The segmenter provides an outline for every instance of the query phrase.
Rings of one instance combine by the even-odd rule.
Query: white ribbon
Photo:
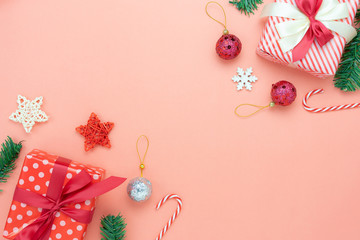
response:
[[[283,17],[293,19],[293,20],[283,22],[275,25],[281,39],[278,42],[283,52],[287,52],[293,49],[297,45],[298,45],[305,35],[310,26],[310,19],[295,6],[289,3],[272,3],[265,6],[262,12],[262,17],[270,16]],[[338,0],[323,0],[322,4],[315,18],[317,20],[323,23],[328,29],[337,33],[345,38],[346,42],[350,42],[357,34],[356,29],[347,23],[335,21],[349,17],[349,10],[346,3],[339,3]]]

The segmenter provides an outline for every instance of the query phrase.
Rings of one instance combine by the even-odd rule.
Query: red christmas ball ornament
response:
[[[240,54],[242,47],[241,40],[240,42],[239,38],[232,34],[225,34],[220,37],[216,44],[216,51],[217,53],[221,58],[226,60],[230,60],[236,57]]]
[[[232,34],[229,34],[229,31],[227,30],[226,15],[224,8],[218,3],[213,1],[211,1],[206,4],[205,9],[207,15],[212,19],[220,24],[224,27],[223,34],[219,39],[216,44],[216,51],[217,53],[222,59],[229,60],[233,59],[239,55],[241,51],[242,47],[242,45],[240,39],[236,36]],[[207,10],[208,5],[212,3],[216,4],[221,7],[222,10],[224,15],[225,21],[224,23],[221,22],[217,20],[210,15]]]
[[[235,109],[235,114],[240,117],[247,117],[251,116],[260,111],[267,108],[271,108],[275,106],[276,105],[287,106],[291,104],[295,100],[297,95],[295,86],[291,83],[283,80],[283,81],[276,82],[276,83],[272,85],[271,94],[272,101],[267,105],[264,106],[246,103],[238,105]],[[257,109],[249,114],[239,114],[238,111],[239,107],[240,108],[244,106],[248,106],[253,107]]]
[[[274,104],[284,106],[290,105],[296,98],[297,95],[295,86],[291,83],[287,81],[280,81],[272,85],[271,94],[272,100]]]

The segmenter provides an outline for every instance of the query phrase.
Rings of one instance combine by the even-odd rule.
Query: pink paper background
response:
[[[182,213],[164,238],[170,240],[198,239],[295,240],[358,240],[360,236],[360,163],[358,158],[359,110],[350,110],[336,113],[312,114],[304,111],[301,104],[302,97],[311,89],[325,87],[325,93],[310,99],[311,106],[323,106],[360,101],[359,93],[344,93],[334,88],[331,79],[318,79],[308,74],[267,61],[257,56],[255,52],[265,20],[260,19],[259,12],[249,18],[241,14],[224,0],[219,2],[225,6],[228,17],[228,30],[239,37],[244,45],[241,55],[233,61],[224,62],[214,53],[215,44],[222,32],[222,27],[207,17],[204,11],[205,1],[166,1],[70,0],[54,1],[50,0],[14,1],[5,0],[0,3],[0,77],[1,81],[0,108],[0,140],[10,135],[16,140],[25,140],[17,168],[7,183],[0,186],[5,191],[0,194],[0,229],[3,228],[24,155],[32,149],[36,148],[106,169],[108,175],[117,175],[132,178],[140,174],[135,146],[137,137],[144,133],[150,138],[150,147],[146,161],[145,176],[152,181],[154,189],[153,197],[145,204],[135,204],[126,195],[126,184],[99,198],[96,213],[87,235],[88,240],[100,240],[99,219],[103,214],[122,212],[127,222],[127,240],[154,239],[175,209],[176,202],[168,202],[160,211],[155,211],[155,204],[167,193],[177,193],[183,198],[184,206]],[[272,83],[282,79],[293,82],[298,89],[298,99],[291,106],[269,109],[247,119],[238,119],[232,111],[240,103],[267,104],[270,100],[269,92]],[[109,149],[98,147],[89,153],[83,150],[83,138],[74,128],[85,123],[93,110],[102,120],[116,122],[110,136],[113,147]],[[31,133],[27,135],[21,125],[8,120],[8,116],[18,107],[16,101],[18,93],[30,98],[44,96],[43,110],[51,117],[48,122],[35,125]],[[231,79],[238,66],[245,68],[252,66],[259,80],[253,86],[253,92],[238,92]],[[221,18],[221,10],[214,5],[208,11]]]

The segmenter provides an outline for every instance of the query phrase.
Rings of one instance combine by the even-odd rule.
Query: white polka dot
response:
[[[33,188],[37,191],[41,190],[40,189],[40,186],[38,185],[37,185]]]
[[[30,176],[29,179],[30,182],[34,182],[35,178],[32,176]]]
[[[67,232],[68,235],[72,235],[73,231],[70,229],[68,229]]]
[[[26,166],[23,167],[23,172],[28,172],[28,167]]]
[[[19,214],[18,216],[17,214],[17,219],[20,220],[24,219],[23,218],[23,216]]]
[[[67,173],[66,177],[69,179],[73,178],[72,177],[72,174],[71,173]]]
[[[59,233],[57,233],[56,236],[57,239],[61,239],[62,235]]]
[[[60,212],[56,212],[55,217],[60,217],[61,213],[60,215]]]
[[[8,231],[4,231],[3,234],[3,236],[8,236],[9,232],[8,234]]]
[[[34,163],[33,166],[34,169],[36,169],[40,166],[39,165],[38,163]]]
[[[79,169],[75,171],[77,172],[76,173],[78,174],[82,171]]]
[[[80,231],[84,228],[80,225],[78,225],[77,228],[78,231]]]
[[[50,162],[49,161],[45,159],[44,161],[43,159],[43,164],[46,165]]]
[[[28,205],[24,203],[23,203],[19,204],[22,205],[20,206],[24,208]]]
[[[73,240],[78,240],[78,238],[73,238]]]
[[[52,167],[49,171],[51,174],[53,172],[53,168]]]
[[[42,178],[46,175],[42,172],[39,172],[38,176],[41,178]]]
[[[75,207],[76,209],[80,209],[81,207],[81,205],[80,204],[76,204]]]
[[[76,167],[76,165],[71,163],[70,166],[72,167]]]
[[[8,218],[7,221],[7,223],[12,223],[12,218]]]
[[[94,176],[93,174],[93,178],[96,180],[100,179],[99,178],[99,175],[95,174]]]
[[[16,233],[20,230],[16,227],[14,227],[13,230],[14,233]]]
[[[65,226],[66,224],[66,222],[62,220],[61,222],[60,220],[60,226]]]
[[[52,226],[52,230],[55,230],[56,229],[56,225],[54,223]]]
[[[46,194],[42,194],[43,197],[46,197]]]
[[[24,184],[24,180],[22,179],[20,179],[19,182],[20,185],[23,185]]]
[[[42,212],[42,208],[38,208],[38,211],[41,212]]]
[[[73,222],[77,222],[75,220],[71,218],[72,223]]]
[[[86,200],[85,203],[85,205],[89,206],[91,203],[91,201],[90,200]]]
[[[24,223],[23,226],[23,228],[26,228],[29,224],[28,223]]]
[[[14,205],[12,205],[11,208],[11,210],[14,210],[12,211],[16,210],[16,206]]]
[[[46,181],[45,185],[48,187],[49,185],[49,181]]]
[[[30,209],[28,212],[27,210],[27,215],[30,216],[32,216],[33,213]]]
[[[32,158],[32,155],[27,155],[27,158],[30,159]]]

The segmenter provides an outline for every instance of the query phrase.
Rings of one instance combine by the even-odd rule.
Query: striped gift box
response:
[[[269,17],[259,43],[257,50],[257,54],[271,61],[290,66],[307,72],[321,78],[335,75],[337,69],[346,43],[345,39],[338,34],[333,32],[334,36],[335,37],[322,47],[315,41],[304,58],[296,62],[292,63],[292,55],[291,51],[287,52],[282,52],[278,42],[280,38],[275,26],[277,24],[286,21],[293,21],[291,19],[280,17]],[[349,18],[340,20],[349,24],[352,24],[359,4],[359,0],[339,0],[340,3],[347,3],[349,10]],[[280,2],[289,3],[296,5],[294,0],[275,0],[275,2]]]

